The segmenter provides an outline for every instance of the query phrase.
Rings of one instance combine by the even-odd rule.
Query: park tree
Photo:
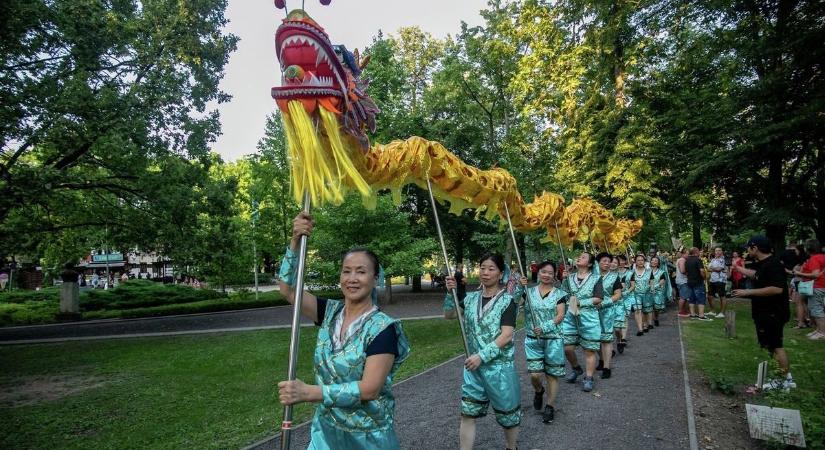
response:
[[[309,271],[318,273],[322,281],[331,284],[337,284],[341,258],[348,249],[355,247],[365,247],[375,252],[384,268],[386,275],[386,294],[391,299],[391,276],[421,276],[427,262],[436,253],[437,245],[434,238],[416,239],[411,231],[409,214],[399,210],[393,203],[390,196],[384,195],[378,198],[377,206],[371,210],[364,207],[360,198],[351,194],[342,205],[320,208],[312,214],[317,224],[309,246],[310,258]]]
[[[169,246],[189,226],[199,212],[189,208],[201,203],[186,192],[202,180],[209,165],[208,147],[219,131],[219,117],[208,103],[226,101],[229,97],[217,88],[230,52],[235,48],[237,38],[224,33],[226,0],[186,1],[168,0],[104,2],[93,0],[31,1],[11,0],[0,5],[0,149],[0,224],[3,253],[38,252],[37,246],[45,242],[77,242],[74,251],[61,243],[61,258],[96,243],[86,237],[108,228],[115,243],[123,247],[146,245],[151,249]]]

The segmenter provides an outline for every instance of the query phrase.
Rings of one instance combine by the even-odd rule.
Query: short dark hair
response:
[[[643,258],[644,261],[647,261],[647,259],[646,255],[640,253],[636,255],[635,254],[634,261],[636,261],[639,257]]]
[[[627,257],[623,254],[619,254],[615,256],[618,260],[627,262]]]
[[[613,256],[608,252],[601,252],[597,254],[595,258],[595,261],[601,261],[601,259],[606,257],[612,259]]]
[[[346,252],[342,257],[341,261],[342,265],[344,259],[351,254],[356,253],[361,253],[365,254],[372,263],[375,277],[378,277],[380,264],[377,255],[369,249],[362,247],[353,247]]]
[[[540,271],[545,267],[549,265],[553,268],[554,275],[556,271],[556,265],[552,261],[546,260],[537,265],[537,271]]]
[[[491,252],[483,255],[479,260],[479,265],[485,261],[489,260],[493,262],[501,272],[504,272],[505,268],[504,258],[500,254]]]

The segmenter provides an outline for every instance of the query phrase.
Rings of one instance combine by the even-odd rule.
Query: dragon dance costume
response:
[[[618,272],[619,281],[623,284],[622,297],[618,302],[614,312],[614,328],[619,330],[627,328],[627,315],[630,314],[634,301],[632,297],[634,293],[629,289],[633,274],[631,270],[625,269],[624,273]]]
[[[567,293],[555,287],[542,298],[538,285],[528,289],[526,301],[530,301],[529,308],[524,309],[526,327],[525,348],[527,367],[528,373],[544,373],[549,376],[560,377],[565,376],[565,368],[564,343],[559,325],[554,324],[557,305],[566,301]],[[531,324],[541,328],[541,335],[536,337]]]
[[[568,306],[562,325],[562,332],[565,345],[579,345],[587,350],[596,351],[600,350],[601,324],[599,314],[593,302],[594,295],[599,278],[596,274],[591,272],[585,279],[579,282],[576,273],[572,273],[564,279],[561,287],[568,295],[577,297],[579,308],[579,316],[573,315]]]
[[[492,406],[497,421],[503,428],[513,428],[520,424],[521,419],[519,378],[514,364],[514,345],[511,340],[502,349],[496,345],[495,340],[501,332],[501,318],[507,308],[515,301],[511,295],[502,290],[482,307],[481,291],[469,292],[463,301],[464,305],[465,330],[470,354],[477,354],[481,359],[481,364],[474,372],[464,368],[463,373],[461,408],[462,416],[473,418],[483,417],[487,414],[488,406]],[[444,311],[455,310],[455,301],[449,293],[444,299]]]
[[[619,277],[617,272],[610,271],[601,277],[603,290],[602,297],[603,298],[598,310],[601,328],[600,331],[600,342],[605,343],[613,342],[614,338],[614,328],[617,312],[620,308],[622,314],[624,311],[619,299],[616,303],[611,299],[614,291],[614,286]]]
[[[409,344],[399,322],[375,308],[354,322],[342,343],[332,338],[336,333],[336,323],[343,314],[344,301],[327,300],[326,314],[318,332],[317,344],[314,356],[315,382],[322,387],[323,401],[317,408],[311,424],[311,440],[308,449],[395,449],[400,448],[394,429],[394,409],[395,403],[391,388],[394,374],[402,362],[408,357],[410,350]],[[398,344],[398,354],[377,398],[366,402],[362,402],[358,383],[362,378],[367,357],[366,350],[372,340],[388,327],[395,327]]]
[[[666,298],[670,298],[671,294],[671,286],[667,271],[660,266],[657,270],[652,272],[651,277],[652,283],[653,285],[651,295],[653,302],[653,308],[657,311],[663,311],[665,307]],[[660,279],[665,281],[664,286],[660,286]]]
[[[634,286],[634,298],[635,296],[634,306],[637,311],[640,310],[644,313],[649,313],[653,311],[653,299],[650,291],[651,289],[650,282],[651,284],[652,273],[650,269],[646,268],[643,273],[639,274],[634,265],[632,276],[633,274]]]

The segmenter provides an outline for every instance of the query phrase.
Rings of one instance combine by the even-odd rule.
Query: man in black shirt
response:
[[[754,289],[738,289],[733,291],[733,297],[743,297],[750,298],[752,302],[752,316],[756,329],[758,341],[761,347],[767,349],[776,361],[785,376],[785,380],[773,380],[761,387],[765,389],[782,389],[787,390],[797,387],[790,372],[788,356],[783,346],[783,329],[790,316],[788,298],[788,288],[783,264],[776,256],[772,255],[772,246],[770,241],[763,236],[753,236],[746,245],[748,254],[754,259],[754,263],[748,268],[734,266],[740,273],[752,279]]]
[[[696,247],[692,247],[689,252],[689,256],[683,261],[680,264],[679,270],[686,274],[687,280],[685,289],[686,299],[688,301],[691,318],[706,321],[713,320],[705,315],[704,310],[707,298],[706,294],[705,285],[706,272],[699,256],[700,250]]]

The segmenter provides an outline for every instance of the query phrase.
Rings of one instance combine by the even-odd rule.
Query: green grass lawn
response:
[[[282,408],[277,399],[276,382],[285,378],[288,354],[289,330],[266,330],[240,333],[0,347],[0,448],[125,449],[239,448],[273,433],[280,427]],[[403,326],[411,341],[412,354],[399,370],[399,381],[458,354],[462,351],[457,322],[436,319],[405,321]],[[315,329],[302,328],[298,378],[312,383],[312,356],[316,335]],[[295,409],[296,423],[311,417],[312,406],[302,405]]]
[[[793,321],[789,322],[784,332],[784,344],[790,358],[791,370],[798,387],[789,393],[775,392],[764,395],[753,395],[741,394],[745,387],[755,383],[758,362],[769,359],[768,352],[758,347],[749,304],[740,303],[733,306],[737,313],[736,329],[737,337],[731,340],[724,337],[722,318],[711,322],[683,321],[683,329],[690,367],[701,371],[716,389],[740,393],[746,402],[800,410],[808,448],[825,448],[825,354],[825,341],[810,341],[804,337],[810,329],[792,330]],[[772,362],[772,369],[776,371],[776,365]]]

